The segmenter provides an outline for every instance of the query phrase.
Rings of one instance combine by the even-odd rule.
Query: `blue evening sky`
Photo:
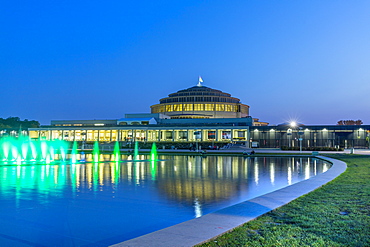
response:
[[[365,124],[370,124],[370,1],[308,0],[304,1],[188,0],[128,0],[96,1],[89,0],[69,1],[32,1],[2,0],[0,10],[0,117],[18,116],[22,119],[37,120],[44,124],[49,124],[50,120],[71,119],[114,119],[123,117],[123,113],[141,113],[150,112],[150,105],[156,104],[170,93],[196,85],[199,74],[204,79],[204,85],[230,93],[249,106],[251,116],[275,125],[294,118],[305,124],[335,124],[342,119],[362,119]]]

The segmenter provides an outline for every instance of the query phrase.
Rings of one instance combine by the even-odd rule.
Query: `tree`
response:
[[[363,121],[359,119],[360,120],[341,120],[337,122],[337,125],[362,125],[363,123]]]
[[[363,123],[363,121],[361,120],[356,120],[355,123],[355,125],[362,125]]]
[[[30,120],[26,119],[23,121],[18,117],[9,117],[5,119],[1,118],[0,119],[0,129],[21,129],[19,128],[25,129],[32,128],[36,128],[40,126],[40,123],[37,121],[33,120],[29,121]]]

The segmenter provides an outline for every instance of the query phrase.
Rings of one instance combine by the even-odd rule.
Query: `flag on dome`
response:
[[[202,76],[199,76],[198,85],[196,86],[203,86],[201,84],[203,81],[201,77]]]

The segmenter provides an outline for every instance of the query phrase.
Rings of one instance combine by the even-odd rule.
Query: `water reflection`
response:
[[[270,176],[271,184],[274,185],[275,179],[275,164],[276,163],[272,162],[270,164]]]
[[[159,193],[170,199],[184,202],[199,203],[223,200],[255,187],[279,187],[292,184],[300,180],[309,178],[319,173],[324,172],[329,168],[328,164],[317,159],[303,158],[262,158],[226,157],[210,156],[206,158],[198,156],[177,156],[173,157],[160,157],[163,161],[121,162],[70,164],[46,165],[4,166],[0,169],[1,184],[0,189],[4,193],[15,186],[24,190],[31,189],[42,194],[48,194],[51,190],[69,188],[73,191],[88,190],[93,191],[116,190],[121,183],[137,186],[145,186],[150,180],[154,181]]]
[[[126,162],[108,162],[94,163],[91,156],[85,155],[86,163],[35,164],[31,165],[4,165],[0,167],[0,200],[5,203],[0,205],[0,212],[8,212],[10,218],[24,218],[31,221],[33,215],[41,214],[36,219],[43,221],[39,225],[58,225],[56,235],[82,239],[83,232],[90,232],[90,242],[103,241],[105,246],[121,241],[209,213],[222,208],[272,191],[311,177],[329,169],[330,165],[320,160],[307,158],[254,157],[200,156],[159,156],[157,161],[150,161],[148,156],[137,156],[141,161],[132,161],[131,156],[121,156]],[[52,215],[56,212],[69,212],[57,221],[52,217],[44,217],[45,211]],[[37,233],[24,232],[24,236],[51,236],[36,227]],[[35,240],[30,237],[29,241],[47,245],[49,240]],[[59,223],[67,218],[73,216],[73,224]],[[91,215],[94,215],[94,223],[76,225],[76,222],[86,222],[91,220]],[[14,234],[23,235],[19,231],[23,226],[14,226]],[[110,156],[101,155],[102,160],[109,160]],[[75,246],[87,244],[76,240]],[[131,226],[125,230],[120,226]],[[73,205],[66,210],[65,205]],[[21,210],[8,210],[14,207]],[[72,225],[75,230],[71,232]],[[106,242],[102,240],[110,238]]]
[[[199,198],[195,198],[194,202],[195,218],[198,218],[202,216],[202,210],[201,205],[198,199]]]

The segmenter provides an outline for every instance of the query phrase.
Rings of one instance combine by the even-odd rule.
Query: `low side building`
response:
[[[292,127],[289,125],[279,125],[277,126],[254,126],[250,128],[250,142],[252,142],[259,147],[264,148],[298,147],[302,146],[303,147],[326,147],[349,148],[370,148],[370,144],[369,140],[370,136],[370,125],[303,125],[299,127]]]
[[[117,141],[124,142],[172,142],[176,143],[181,142],[204,142],[215,143],[219,142],[226,143],[236,143],[255,148],[270,148],[293,147],[325,147],[348,148],[370,148],[370,125],[363,125],[359,126],[351,125],[344,126],[334,125],[309,125],[298,128],[293,128],[287,125],[275,126],[249,126],[242,122],[227,122],[225,118],[223,123],[210,123],[206,124],[188,123],[178,123],[146,125],[130,125],[98,126],[94,124],[89,126],[45,126],[35,129],[29,129],[29,136],[34,139],[77,141],[90,142],[98,141],[101,142],[113,142]],[[97,124],[102,121],[95,120]]]

